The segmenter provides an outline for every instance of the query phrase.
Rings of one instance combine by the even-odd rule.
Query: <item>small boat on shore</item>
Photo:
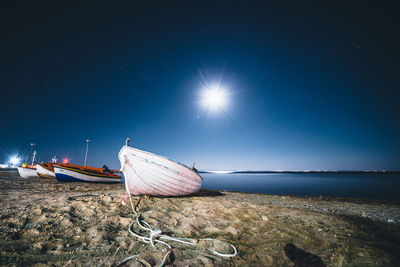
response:
[[[57,181],[64,182],[90,182],[113,183],[117,183],[122,181],[122,177],[120,175],[116,175],[109,171],[105,168],[98,168],[78,165],[70,164],[53,164],[54,171]]]
[[[54,171],[53,164],[51,163],[41,163],[36,165],[37,170],[37,174],[41,177],[50,178],[56,178]]]
[[[203,180],[201,176],[193,169],[164,157],[157,155],[128,146],[129,140],[128,138],[126,145],[122,147],[118,157],[122,165],[121,169],[125,178],[125,185],[128,192],[133,195],[173,196],[180,196],[189,195],[199,191]]]
[[[36,166],[37,165],[31,165],[23,164],[22,167],[18,167],[18,172],[21,177],[24,178],[39,177],[37,173]]]

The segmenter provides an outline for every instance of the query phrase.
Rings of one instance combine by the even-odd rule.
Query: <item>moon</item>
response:
[[[227,96],[228,96],[225,90],[220,88],[214,87],[215,88],[206,89],[204,90],[201,102],[202,102],[203,106],[211,110],[216,110],[225,108],[227,104]]]

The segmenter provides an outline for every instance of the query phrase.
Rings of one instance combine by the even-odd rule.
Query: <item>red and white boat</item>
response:
[[[189,195],[199,191],[203,180],[201,176],[193,169],[182,164],[161,156],[157,155],[128,146],[129,140],[127,140],[127,144],[123,146],[118,156],[122,166],[120,170],[124,173],[126,190],[132,195],[174,196],[180,196]]]
[[[52,163],[41,163],[36,165],[37,173],[40,177],[51,178],[56,178],[54,171],[54,169]]]

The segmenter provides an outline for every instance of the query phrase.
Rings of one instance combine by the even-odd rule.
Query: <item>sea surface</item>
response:
[[[241,173],[200,173],[203,179],[202,189],[209,189],[271,194],[282,195],[307,196],[320,196],[343,197],[400,201],[400,173],[338,173]]]

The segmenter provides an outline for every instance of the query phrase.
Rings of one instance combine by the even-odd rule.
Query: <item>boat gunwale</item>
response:
[[[118,155],[118,157],[121,163],[122,163],[121,157],[121,153],[122,153],[124,149],[129,148],[137,151],[142,153],[157,157],[171,162],[179,165],[187,169],[193,173],[201,179],[202,182],[203,178],[203,177],[194,170],[191,168],[182,163],[175,161],[166,157],[162,156],[149,152],[145,151],[132,147],[125,145],[121,148],[121,149]]]

